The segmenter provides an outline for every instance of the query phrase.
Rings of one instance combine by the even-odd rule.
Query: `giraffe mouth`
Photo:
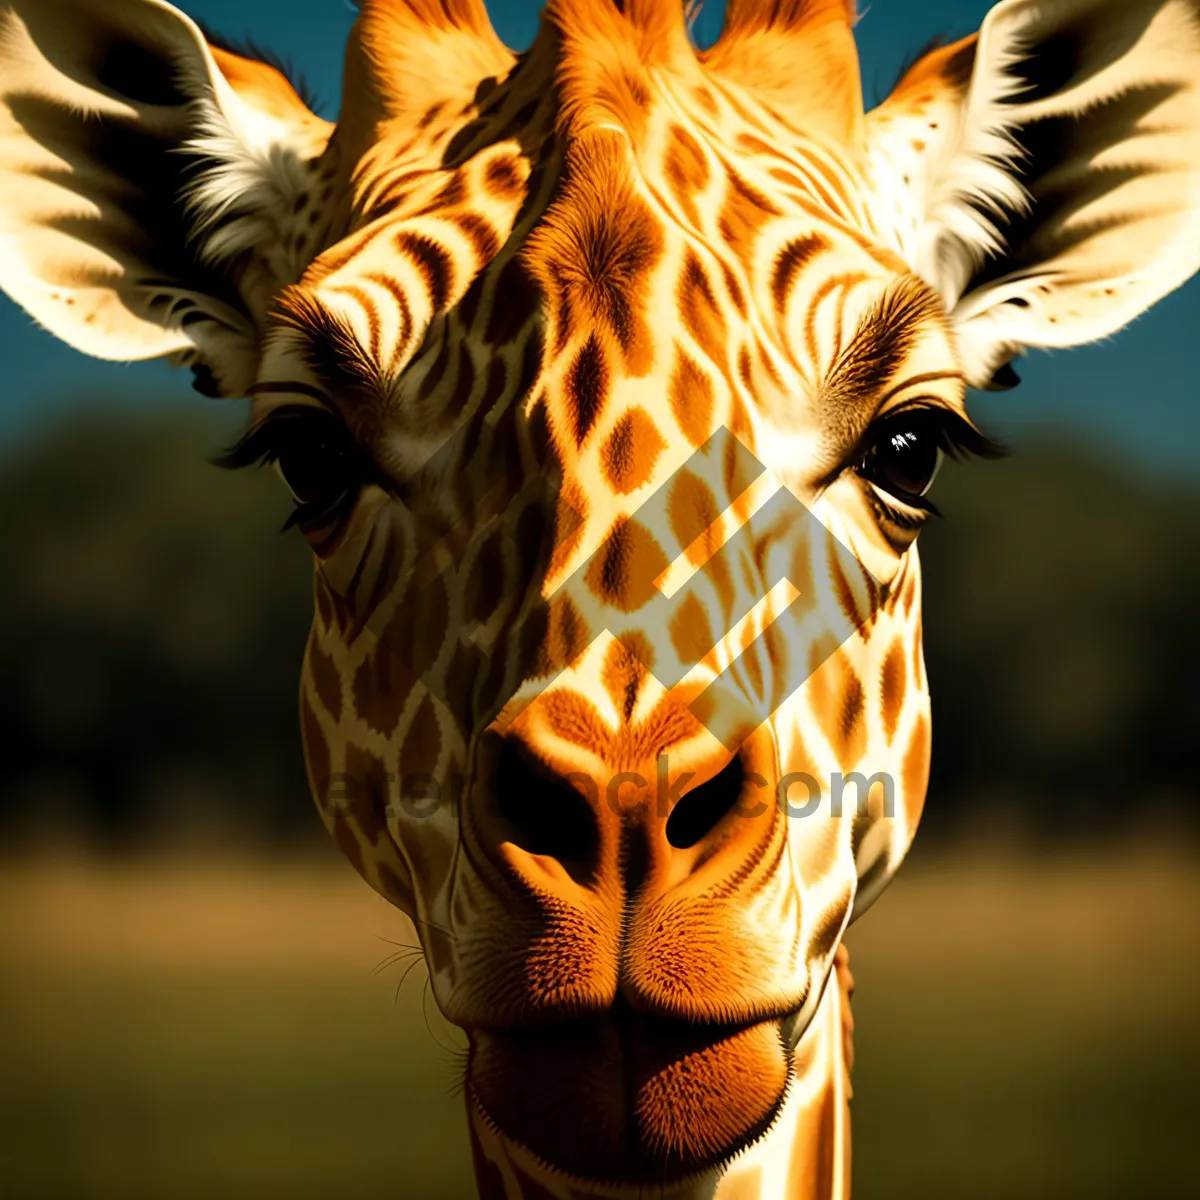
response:
[[[791,1069],[791,1056],[778,1018],[732,1025],[700,1024],[639,1014],[619,1004],[602,1016],[517,1032],[477,1031],[472,1034],[468,1081],[475,1102],[500,1133],[522,1146],[549,1167],[581,1180],[619,1184],[675,1183],[721,1166],[768,1131],[782,1105]]]

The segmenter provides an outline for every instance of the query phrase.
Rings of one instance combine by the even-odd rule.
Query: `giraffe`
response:
[[[842,936],[896,873],[917,828],[930,771],[931,709],[921,650],[919,539],[941,457],[992,451],[967,412],[967,387],[1014,387],[1013,357],[1112,335],[1200,267],[1200,0],[1001,0],[975,36],[927,51],[873,111],[863,104],[849,0],[731,0],[716,46],[696,50],[679,0],[550,0],[531,49],[514,56],[493,33],[480,0],[363,0],[348,49],[339,121],[316,118],[279,68],[224,43],[164,0],[1,0],[0,12],[0,285],[40,323],[80,351],[120,361],[169,356],[210,396],[252,399],[250,423],[225,465],[274,464],[296,500],[291,521],[314,549],[314,618],[300,685],[300,721],[313,796],[335,842],[368,883],[415,922],[438,1006],[470,1044],[465,1087],[477,1184],[483,1198],[742,1200],[848,1197],[852,982]]]

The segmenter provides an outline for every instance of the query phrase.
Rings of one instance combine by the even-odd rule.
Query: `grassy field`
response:
[[[74,863],[3,866],[0,889],[0,1197],[406,1198],[445,1200],[473,1195],[457,1086],[457,1038],[424,999],[424,969],[383,961],[412,936],[405,923],[338,864]],[[1194,1151],[1197,1109],[1200,876],[1185,853],[1132,851],[1066,859],[994,856],[916,861],[853,932],[858,1058],[855,1080],[856,1198],[1186,1197],[1200,1194],[1200,1164]]]

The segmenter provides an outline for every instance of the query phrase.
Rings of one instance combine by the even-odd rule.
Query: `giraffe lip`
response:
[[[699,1041],[714,1041],[760,1025],[785,1025],[797,1016],[803,1006],[767,1008],[721,1019],[704,1016],[678,1015],[643,1002],[632,1002],[619,990],[614,1000],[603,1008],[588,1006],[583,1010],[566,1011],[554,1010],[519,1021],[494,1023],[483,1021],[462,1024],[469,1034],[490,1037],[535,1041],[541,1038],[567,1038],[599,1028],[610,1027],[621,1033],[657,1032],[666,1037],[693,1036]]]
[[[584,1180],[624,1183],[681,1181],[722,1165],[769,1129],[782,1104],[790,1072],[791,1053],[782,1037],[780,1018],[720,1025],[691,1023],[638,1012],[620,1005],[601,1015],[518,1032],[474,1031],[467,1076],[475,1103],[500,1132],[554,1170]]]

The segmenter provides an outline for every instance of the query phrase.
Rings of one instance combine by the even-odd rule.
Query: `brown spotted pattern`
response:
[[[823,989],[861,878],[881,887],[908,842],[923,796],[928,759],[915,558],[903,555],[887,580],[843,561],[836,547],[864,535],[837,506],[823,511],[830,533],[814,545],[782,527],[738,538],[760,500],[740,469],[684,465],[723,426],[775,470],[769,422],[784,422],[798,395],[852,396],[895,385],[936,315],[913,302],[878,311],[870,302],[896,280],[873,251],[841,165],[772,137],[771,121],[720,74],[690,93],[697,106],[688,121],[656,97],[690,86],[686,72],[668,81],[622,48],[572,109],[562,46],[549,36],[495,86],[397,123],[388,148],[368,149],[355,182],[354,225],[284,297],[284,314],[312,387],[331,396],[368,446],[411,426],[426,443],[450,445],[437,467],[455,502],[430,523],[417,511],[363,513],[317,549],[323,561],[301,716],[311,772],[337,843],[374,887],[433,922],[422,934],[437,1000],[450,1019],[489,1028],[531,1010],[603,1012],[614,987],[609,947],[625,939],[625,984],[665,1011],[722,1013],[731,993],[752,1011],[799,1014],[795,1064],[746,1048],[651,1049],[627,1117],[594,1110],[602,1073],[589,1051],[553,1059],[554,1088],[529,1091],[531,1062],[489,1035],[473,1045],[473,1136],[481,1195],[564,1196],[545,1158],[591,1175],[596,1144],[579,1144],[539,1097],[574,1093],[595,1137],[608,1120],[633,1122],[646,1147],[627,1158],[606,1150],[611,1170],[661,1172],[641,1155],[715,1162],[742,1132],[774,1121],[780,1129],[721,1184],[720,1197],[845,1194],[848,990]],[[614,826],[599,808],[595,889],[558,882],[471,813],[496,730],[554,777],[590,779],[630,814],[661,769],[671,797],[720,766],[700,718],[729,695],[778,709],[745,756],[769,795],[735,838],[680,858],[624,817]],[[765,599],[775,558],[796,593],[825,598],[857,632],[846,645],[817,636],[808,650],[770,623],[790,599]],[[832,775],[892,773],[900,816],[888,820],[879,801],[830,816]],[[453,803],[422,825],[406,819],[407,794],[454,777]],[[763,1081],[714,1111],[694,1081],[710,1073],[719,1091],[726,1071]],[[846,437],[854,417],[848,399],[812,416],[823,444]],[[790,805],[814,801],[815,817],[783,821],[773,793],[786,774]],[[671,587],[678,599],[659,633],[643,615]],[[545,79],[558,71],[568,112],[554,113]],[[771,946],[746,932],[766,920],[787,934]],[[782,1110],[774,1073],[797,1078]],[[661,488],[661,520],[637,512]],[[699,694],[728,665],[720,696]],[[659,676],[693,680],[664,696]],[[516,963],[528,989],[510,992]]]

